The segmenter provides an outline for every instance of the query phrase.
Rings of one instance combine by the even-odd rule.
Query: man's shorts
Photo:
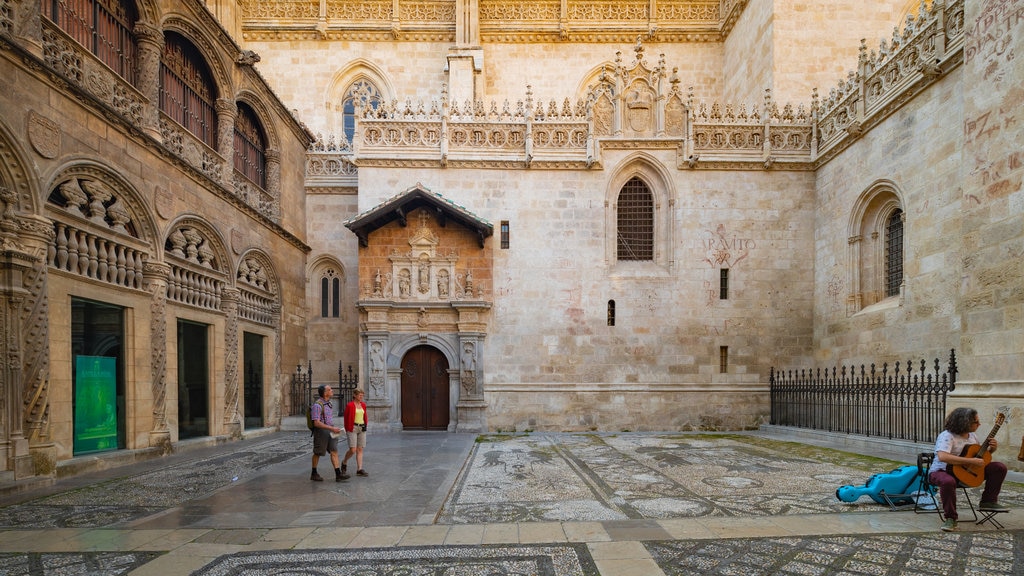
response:
[[[313,453],[318,456],[322,456],[329,452],[336,453],[338,449],[337,447],[338,441],[336,437],[332,437],[330,431],[322,428],[316,428],[314,431]]]
[[[366,444],[366,432],[364,431],[357,425],[352,432],[346,432],[349,449],[358,448],[365,448]]]

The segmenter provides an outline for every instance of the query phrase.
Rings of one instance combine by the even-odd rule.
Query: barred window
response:
[[[637,177],[633,177],[624,185],[619,194],[617,205],[617,260],[653,261],[654,229],[654,207],[653,196],[647,185]]]
[[[356,108],[358,102],[364,110],[368,107],[376,110],[382,101],[380,92],[376,86],[367,80],[358,80],[347,90],[343,104],[343,131],[348,142],[352,143],[355,131]]]
[[[41,11],[43,16],[51,21],[93,54],[125,80],[134,85],[136,78],[136,48],[135,39],[132,32],[138,19],[138,14],[134,2],[113,0],[41,0]]]
[[[888,219],[885,232],[885,296],[889,297],[899,295],[901,285],[903,281],[903,211],[897,208]]]
[[[161,62],[160,109],[172,119],[213,149],[217,149],[217,120],[215,108],[216,91],[212,76],[206,63],[199,51],[186,38],[174,33],[167,33]]]
[[[243,102],[239,102],[234,131],[234,165],[235,169],[261,188],[266,188],[266,166],[265,161],[266,139],[258,118],[252,108]]]

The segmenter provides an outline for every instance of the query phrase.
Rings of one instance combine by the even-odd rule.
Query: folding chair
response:
[[[925,492],[932,495],[935,503],[935,509],[941,520],[945,519],[942,506],[939,500],[939,491],[937,486],[932,484],[928,478],[928,472],[935,457],[934,452],[923,452],[918,455],[917,460],[919,475],[919,492]],[[963,492],[963,501],[966,502],[972,513],[973,521],[979,524],[986,522],[991,522],[998,527],[1002,527],[993,516],[1003,511],[982,511],[983,517],[980,521],[978,515],[965,485],[958,481],[956,486]],[[922,511],[931,511],[921,508],[915,500],[914,512],[918,513]]]

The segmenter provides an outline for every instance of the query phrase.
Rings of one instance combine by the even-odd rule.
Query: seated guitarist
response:
[[[957,478],[952,474],[950,466],[984,466],[985,485],[979,508],[983,510],[1005,510],[1006,507],[998,503],[998,497],[1007,472],[1007,466],[1000,462],[991,461],[986,465],[983,458],[970,458],[961,456],[967,446],[980,444],[975,432],[980,424],[978,412],[974,409],[961,407],[952,411],[946,418],[943,431],[938,435],[935,446],[935,458],[929,470],[929,482],[938,487],[945,521],[941,529],[948,532],[957,530]],[[998,442],[992,437],[989,444],[989,451],[995,451]]]

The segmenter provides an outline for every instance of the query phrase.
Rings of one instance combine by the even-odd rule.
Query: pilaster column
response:
[[[172,269],[169,264],[150,260],[144,266],[144,276],[146,280],[146,288],[151,294],[150,308],[151,312],[150,328],[151,364],[152,425],[150,433],[149,446],[159,447],[166,453],[171,451],[171,443],[166,411],[167,371],[167,327],[166,306],[168,282]]]
[[[137,59],[136,66],[137,88],[149,100],[142,111],[142,129],[149,135],[157,140],[162,142],[162,138],[159,122],[159,78],[161,54],[164,47],[164,37],[160,30],[146,23],[138,22],[134,29],[137,40]]]
[[[32,51],[34,55],[41,58],[44,52],[43,48],[41,20],[42,18],[41,3],[27,0],[8,4],[10,20],[11,33],[15,37],[25,41],[27,47]]]
[[[0,330],[0,372],[5,382],[2,400],[5,407],[3,416],[9,441],[8,467],[14,471],[15,479],[37,476],[53,476],[56,472],[56,448],[51,436],[49,390],[49,321],[47,305],[47,268],[46,255],[54,237],[53,222],[43,217],[17,214],[17,199],[13,191],[0,187],[0,198],[5,206],[0,222]]]
[[[242,430],[242,421],[239,408],[239,372],[238,368],[239,346],[238,334],[239,330],[238,312],[241,291],[233,287],[225,287],[221,294],[221,309],[225,315],[224,370],[225,374],[224,407],[223,417],[224,423],[224,432],[231,437],[240,438]]]
[[[230,190],[234,190],[233,176],[234,172],[234,128],[237,115],[237,105],[233,100],[221,98],[217,100],[215,105],[218,117],[218,124],[217,151],[224,160],[221,177],[221,183]]]
[[[265,151],[266,173],[266,191],[273,197],[273,219],[280,219],[281,215],[281,152],[277,149],[270,148]]]

